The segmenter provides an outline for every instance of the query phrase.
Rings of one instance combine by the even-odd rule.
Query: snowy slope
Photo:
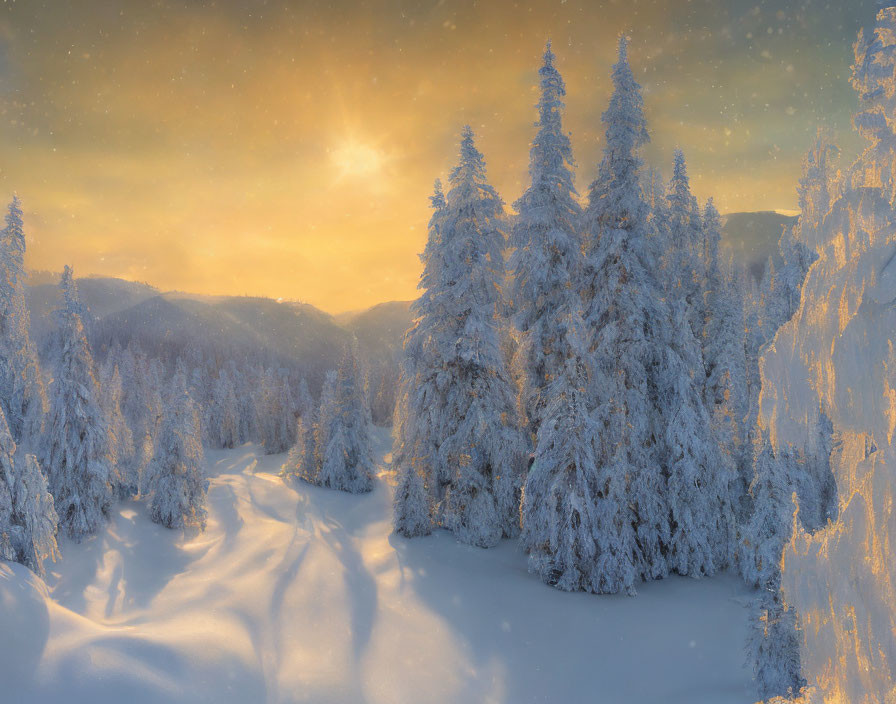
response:
[[[600,702],[604,704],[747,704],[756,693],[742,662],[746,622],[744,589],[734,576],[696,582],[679,578],[642,586],[636,598],[565,594],[545,586],[526,572],[525,559],[513,542],[487,551],[457,545],[447,533],[410,541],[391,535],[389,472],[385,469],[373,494],[357,497],[304,485],[286,486],[276,475],[282,457],[262,455],[254,446],[210,453],[209,525],[205,533],[189,540],[149,522],[140,504],[119,505],[105,533],[80,545],[63,544],[64,558],[50,570],[46,585],[21,566],[0,563],[0,633],[4,633],[0,670],[4,701],[75,702],[378,702]],[[377,442],[384,453],[390,440],[382,431]]]

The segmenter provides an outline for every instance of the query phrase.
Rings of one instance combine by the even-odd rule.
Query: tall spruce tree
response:
[[[48,493],[46,480],[34,456],[18,453],[3,412],[0,408],[0,559],[14,560],[26,565],[40,575],[44,574],[43,564],[46,559],[56,559],[58,552],[56,540],[57,518],[53,505],[53,498]]]
[[[665,558],[671,539],[660,443],[662,430],[654,405],[655,373],[670,315],[654,272],[651,247],[647,237],[648,210],[640,184],[642,162],[639,149],[649,140],[640,89],[634,78],[628,61],[626,37],[622,37],[612,75],[614,92],[603,120],[606,127],[606,143],[597,178],[590,188],[588,205],[583,216],[586,262],[584,297],[585,324],[591,335],[589,346],[596,379],[611,379],[611,385],[594,389],[597,408],[613,408],[618,421],[598,429],[600,446],[613,447],[617,473],[626,480],[624,490],[629,510],[628,524],[635,533],[634,556],[618,555],[619,565],[606,570],[623,573],[625,560],[634,561],[639,578],[659,578],[669,572]],[[626,542],[620,533],[619,542]]]
[[[318,419],[318,450],[320,464],[315,483],[319,485],[352,493],[364,493],[372,490],[375,468],[370,443],[370,419],[360,375],[360,368],[353,345],[349,344],[345,348],[338,370],[335,375],[328,378]]]
[[[7,225],[0,233],[0,405],[7,419],[11,434],[17,443],[30,446],[40,432],[47,404],[45,391],[38,363],[36,349],[30,338],[30,316],[26,300],[26,275],[24,261],[26,246],[21,206],[18,197],[14,196],[5,219]]]
[[[50,488],[61,528],[73,539],[78,540],[97,531],[103,522],[111,501],[111,479],[113,448],[107,421],[100,404],[100,394],[93,361],[79,312],[82,308],[71,268],[66,266],[61,278],[63,304],[57,315],[60,332],[58,338],[60,348],[54,356],[59,360],[51,387],[51,401],[42,450]]]
[[[446,204],[440,181],[436,179],[433,196],[429,199],[434,212],[429,222],[427,243],[421,257],[424,267],[418,287],[423,291],[410,308],[416,320],[406,335],[401,363],[394,424],[393,461],[397,476],[394,512],[395,531],[407,538],[430,534],[435,522],[434,509],[450,476],[449,468],[442,462],[439,447],[443,436],[441,424],[441,407],[435,402],[445,391],[435,339],[441,325],[439,296],[445,285],[441,226]]]
[[[570,311],[567,299],[580,280],[583,265],[580,238],[576,228],[581,214],[573,181],[573,157],[569,136],[563,131],[562,116],[566,91],[562,77],[554,65],[555,57],[548,42],[539,72],[541,93],[538,105],[538,129],[530,151],[530,186],[515,205],[518,215],[510,233],[512,282],[511,299],[515,306],[514,323],[520,337],[512,369],[520,384],[520,408],[532,437],[536,434],[548,401],[547,388],[556,369],[565,362],[556,323],[559,310]]]
[[[204,458],[200,438],[198,415],[188,390],[185,370],[181,365],[175,373],[166,401],[166,411],[153,458],[146,470],[145,493],[148,499],[150,516],[152,520],[169,528],[191,528],[204,529],[206,520],[205,500],[209,482],[204,475]]]
[[[429,476],[437,475],[438,520],[462,542],[484,547],[496,544],[501,537],[519,534],[519,504],[524,458],[524,443],[517,418],[515,393],[503,360],[499,319],[505,307],[500,291],[505,279],[503,252],[505,245],[503,202],[486,180],[484,159],[475,146],[469,126],[463,132],[459,165],[451,173],[451,186],[445,206],[439,213],[439,236],[434,251],[424,254],[439,261],[424,273],[425,298],[411,351],[419,356],[414,373],[424,381],[407,392],[417,397],[402,402],[407,417],[399,423],[399,445],[404,457],[416,447],[427,453],[436,447],[439,456]],[[420,415],[421,395],[433,392],[434,411]],[[418,424],[426,422],[434,414],[435,426],[429,431],[421,430]],[[431,432],[438,434],[422,443],[415,440]]]

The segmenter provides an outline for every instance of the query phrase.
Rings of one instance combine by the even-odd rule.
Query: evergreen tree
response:
[[[758,588],[776,584],[780,570],[780,562],[784,546],[791,536],[793,510],[794,477],[796,473],[794,453],[785,448],[774,449],[769,440],[758,427],[754,433],[754,478],[750,488],[753,511],[743,530],[743,544],[741,552],[741,572],[747,583]]]
[[[44,562],[48,559],[55,561],[59,555],[56,537],[58,525],[58,518],[54,507],[53,498],[48,491],[47,481],[34,455],[20,455],[16,462],[17,466],[15,492],[15,518],[21,527],[18,549],[18,560],[42,577],[45,573]]]
[[[208,487],[203,468],[204,458],[199,436],[198,417],[188,390],[184,370],[180,369],[175,374],[166,405],[167,409],[153,459],[147,468],[145,482],[151,520],[170,528],[195,527],[204,530],[206,519],[205,500]]]
[[[318,448],[320,466],[316,481],[319,485],[354,493],[362,493],[372,490],[375,469],[370,444],[370,421],[359,377],[359,365],[352,345],[347,345],[336,376],[328,376],[328,387],[323,398],[318,421],[320,432]]]
[[[407,538],[430,534],[432,526],[426,526],[426,521],[435,522],[435,505],[441,497],[441,488],[449,483],[450,470],[443,462],[438,448],[443,436],[439,400],[445,390],[446,376],[441,374],[436,341],[441,319],[440,292],[445,288],[441,226],[446,204],[440,181],[436,179],[433,196],[429,199],[434,212],[429,223],[427,244],[421,258],[425,266],[419,285],[423,292],[410,308],[416,320],[406,335],[401,363],[394,424],[393,465],[396,469],[397,483],[394,511],[395,531]]]
[[[520,338],[514,362],[514,370],[521,387],[521,409],[533,438],[540,424],[542,412],[547,403],[547,387],[555,369],[565,362],[560,356],[556,323],[557,309],[563,307],[572,287],[577,287],[583,266],[580,239],[576,230],[580,213],[573,181],[573,157],[569,138],[562,126],[563,99],[566,93],[564,82],[554,63],[555,57],[548,42],[540,72],[541,96],[538,105],[538,130],[531,148],[529,169],[531,184],[514,206],[519,214],[511,231],[510,244],[514,249],[510,262],[513,278],[511,298],[516,307],[514,322]]]
[[[725,472],[731,479],[728,498],[733,508],[741,509],[752,474],[752,461],[744,461],[748,448],[748,420],[750,400],[749,396],[743,297],[735,277],[733,263],[723,270],[719,263],[718,248],[721,232],[721,219],[710,198],[705,209],[703,222],[707,264],[706,321],[704,337],[704,360],[706,369],[705,400],[711,416],[713,431]]]
[[[503,254],[505,244],[503,204],[494,189],[486,182],[484,158],[474,145],[472,132],[467,126],[462,136],[460,162],[451,175],[451,187],[442,221],[444,277],[449,285],[437,293],[442,312],[436,341],[445,393],[441,399],[445,434],[439,448],[446,465],[453,470],[440,506],[441,521],[462,542],[483,547],[494,545],[503,536],[512,537],[519,533],[519,504],[522,478],[524,446],[517,419],[514,390],[503,361],[498,319],[504,309],[500,292],[505,276]]]
[[[238,415],[238,404],[232,377],[226,368],[220,371],[214,386],[209,425],[214,429],[213,433],[217,435],[216,440],[219,447],[231,449],[238,446],[240,442],[240,433]]]
[[[589,203],[583,218],[585,238],[586,268],[584,299],[586,328],[591,332],[590,348],[597,379],[608,378],[612,383],[602,389],[598,384],[594,391],[596,408],[614,408],[622,423],[598,428],[601,447],[615,447],[614,456],[620,476],[625,477],[630,520],[636,534],[635,564],[640,578],[657,578],[669,573],[665,557],[671,536],[659,444],[662,427],[655,408],[655,371],[664,346],[670,314],[654,273],[651,245],[647,238],[648,211],[639,182],[642,164],[638,151],[649,139],[643,113],[643,100],[628,63],[626,38],[619,39],[619,60],[613,68],[614,93],[603,119],[607,129],[603,159],[595,182],[590,186]]]
[[[56,313],[60,328],[58,357],[59,361],[51,388],[51,402],[42,451],[48,476],[50,492],[53,496],[60,525],[70,537],[76,540],[96,532],[103,522],[111,500],[112,443],[106,419],[100,405],[100,392],[95,375],[94,364],[79,313],[82,309],[71,269],[65,266],[60,285],[63,295],[63,307]]]
[[[23,563],[40,575],[44,574],[43,564],[46,559],[55,560],[58,555],[56,539],[57,516],[53,506],[53,498],[48,493],[46,480],[34,456],[16,452],[16,446],[0,408],[0,559],[13,560]]]
[[[503,204],[494,189],[486,182],[484,158],[474,145],[472,131],[465,127],[461,143],[460,163],[451,173],[451,189],[443,207],[438,192],[434,202],[436,208],[424,257],[425,269],[421,283],[424,293],[414,308],[418,319],[405,345],[407,359],[403,373],[402,388],[407,397],[401,401],[397,427],[398,475],[422,461],[435,499],[437,520],[462,542],[484,547],[519,533],[519,503],[525,447],[517,419],[514,390],[503,361],[499,319],[505,307],[499,292],[504,281],[503,249],[505,245]]]
[[[612,439],[622,436],[624,414],[616,403],[616,394],[592,411],[591,391],[597,383],[604,389],[615,382],[612,374],[597,381],[590,378],[594,370],[589,370],[583,323],[579,309],[566,307],[566,317],[558,322],[558,352],[564,356],[548,389],[550,401],[538,433],[534,462],[527,478],[523,499],[523,545],[529,553],[530,569],[538,573],[545,582],[565,590],[582,590],[600,593],[633,592],[637,569],[634,563],[635,537],[627,505],[625,475],[627,457],[617,451],[625,444],[613,444]]]
[[[316,484],[318,471],[316,456],[314,425],[313,416],[306,414],[299,417],[296,422],[295,442],[290,449],[285,463],[281,471],[281,477],[297,477]]]
[[[702,222],[696,198],[692,195],[683,152],[676,149],[674,156],[673,175],[670,182],[667,197],[668,249],[665,263],[668,294],[674,299],[684,300],[693,333],[698,339],[702,338],[705,316],[703,295],[704,291],[705,270],[703,257],[705,253]]]
[[[780,590],[781,572],[780,567],[784,546],[792,534],[794,511],[793,501],[794,479],[798,472],[796,455],[791,448],[774,448],[758,427],[755,432],[755,477],[750,489],[753,500],[753,513],[743,530],[744,538],[741,555],[741,571],[746,581],[759,589],[752,606],[753,627],[747,642],[748,655],[763,699],[779,696],[794,696],[805,683],[801,676],[797,614],[785,604]]]
[[[118,365],[111,358],[108,364],[101,369],[101,402],[109,428],[112,446],[112,479],[113,489],[122,497],[136,494],[139,483],[134,460],[134,441],[132,433],[122,411],[123,388]]]
[[[7,419],[12,436],[16,442],[30,444],[40,433],[47,402],[36,351],[30,337],[30,316],[26,301],[26,276],[24,261],[26,246],[21,209],[19,199],[14,196],[5,219],[7,224],[0,234],[0,405]]]
[[[759,695],[763,701],[776,697],[795,698],[806,683],[801,674],[798,625],[796,611],[784,603],[779,591],[775,589],[762,589],[754,600],[751,611],[751,621],[752,625],[747,644],[748,659],[753,664],[753,675],[758,685]]]

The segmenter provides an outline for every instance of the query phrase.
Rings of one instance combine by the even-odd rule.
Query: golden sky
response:
[[[415,296],[432,182],[450,172],[461,125],[472,124],[495,186],[510,204],[524,188],[534,112],[536,75],[545,39],[551,38],[569,90],[566,122],[579,166],[577,180],[582,192],[595,174],[616,38],[621,30],[632,36],[632,65],[642,85],[653,139],[646,156],[666,173],[676,145],[685,149],[695,192],[701,199],[713,194],[722,212],[795,208],[800,161],[819,123],[846,133],[855,100],[847,82],[855,31],[873,16],[874,0],[637,0],[522,2],[358,2],[83,0],[6,0],[0,7],[0,193],[18,192],[25,207],[30,268],[58,270],[70,263],[79,275],[117,276],[190,292],[259,295],[305,300],[332,313]]]

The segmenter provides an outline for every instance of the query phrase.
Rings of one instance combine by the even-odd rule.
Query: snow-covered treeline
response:
[[[711,200],[701,206],[691,192],[684,153],[676,151],[668,183],[642,161],[641,148],[650,140],[640,90],[629,64],[625,37],[612,73],[614,91],[603,119],[606,138],[596,177],[581,200],[575,188],[572,143],[562,124],[566,88],[549,44],[541,67],[537,130],[530,152],[530,184],[510,215],[486,176],[485,161],[466,127],[446,194],[437,181],[413,326],[406,336],[395,419],[395,530],[406,537],[424,536],[436,528],[450,529],[460,541],[484,547],[520,533],[532,570],[558,589],[634,593],[637,583],[676,574],[700,577],[733,566],[756,588],[755,627],[748,649],[763,696],[796,695],[802,684],[797,615],[781,595],[780,556],[792,528],[792,494],[799,496],[803,529],[817,531],[836,515],[837,492],[829,462],[836,441],[828,418],[817,415],[808,443],[779,445],[759,424],[760,356],[799,307],[801,284],[814,260],[811,231],[827,197],[829,146],[820,141],[810,153],[799,189],[803,214],[796,227],[781,234],[783,266],[756,285],[739,266],[720,257],[722,219]]]

